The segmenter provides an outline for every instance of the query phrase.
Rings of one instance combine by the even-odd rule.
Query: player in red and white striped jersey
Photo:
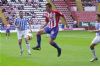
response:
[[[61,16],[65,21],[66,23],[67,25],[67,23],[63,14],[58,11],[54,10],[52,10],[52,5],[49,3],[47,3],[46,6],[46,11],[47,11],[44,16],[45,18],[46,23],[43,27],[42,25],[40,29],[37,33],[37,46],[32,48],[32,49],[36,50],[40,50],[41,46],[41,34],[48,33],[46,34],[50,34],[50,42],[49,40],[50,45],[51,45],[56,48],[58,53],[58,58],[61,54],[61,48],[53,41],[56,39],[59,29],[58,24]]]

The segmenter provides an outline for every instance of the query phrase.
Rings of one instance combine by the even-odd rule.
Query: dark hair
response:
[[[24,11],[19,11],[20,13]]]
[[[2,9],[2,12],[6,12],[6,10],[4,9]]]
[[[97,15],[100,19],[100,14],[98,14]]]
[[[46,6],[48,6],[50,8],[53,6],[49,3],[47,3]]]
[[[7,17],[6,19],[8,22],[9,18],[9,17]]]

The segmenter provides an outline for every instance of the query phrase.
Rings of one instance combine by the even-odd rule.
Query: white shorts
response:
[[[100,43],[100,36],[97,36],[93,39],[92,44],[96,44]]]
[[[22,37],[27,38],[27,35],[28,31],[26,30],[21,30],[23,31],[17,30],[17,33],[18,39],[22,39]]]

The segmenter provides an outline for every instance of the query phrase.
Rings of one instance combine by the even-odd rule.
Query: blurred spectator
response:
[[[11,2],[16,2],[16,0],[11,0]]]
[[[32,16],[32,18],[36,18],[36,13],[33,13]]]
[[[2,1],[0,0],[0,6],[2,6]]]
[[[100,3],[100,0],[97,0],[95,1]]]
[[[17,11],[19,9],[15,6],[13,7],[14,11]],[[16,15],[16,12],[15,13]]]
[[[4,9],[2,9],[3,14],[5,12],[7,11]]]
[[[39,2],[43,2],[43,0],[39,0]]]
[[[7,4],[9,2],[6,0],[1,0],[2,2],[2,4]]]
[[[39,0],[34,0],[34,2],[39,2]]]
[[[24,6],[22,5],[18,7],[18,10],[24,10]]]
[[[26,0],[25,3],[25,5],[30,5],[31,7],[32,3],[32,0]]]
[[[27,12],[25,12],[25,16],[27,16]]]
[[[41,4],[39,3],[38,7],[39,5],[39,8],[42,8]]]
[[[77,21],[73,21],[73,28],[78,28],[78,26]]]
[[[84,6],[93,6],[95,4],[90,0],[82,0],[83,7]]]
[[[20,3],[22,3],[22,1],[20,0],[17,1]]]
[[[31,3],[32,1],[33,0],[29,0],[27,1]]]
[[[15,14],[15,11],[13,6],[10,10],[11,10],[11,13],[12,15]]]
[[[0,17],[0,25],[2,25],[2,19]]]

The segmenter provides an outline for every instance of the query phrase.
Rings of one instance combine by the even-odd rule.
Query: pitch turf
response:
[[[91,54],[89,50],[89,46],[92,40],[95,36],[95,34],[93,33],[88,32],[84,31],[66,31],[62,32],[59,32],[58,36],[55,41],[57,42],[62,49],[62,53],[61,57],[58,58],[57,56],[57,52],[55,48],[54,48],[48,44],[49,38],[46,37],[46,35],[43,35],[42,38],[42,47],[41,51],[35,51],[31,49],[32,55],[30,56],[28,56],[26,46],[23,38],[23,44],[24,52],[23,56],[20,56],[20,51],[18,45],[17,39],[17,35],[14,33],[12,33],[10,39],[8,40],[6,40],[5,35],[0,33],[0,65],[6,66],[10,65],[8,66],[14,66],[12,65],[17,66],[17,65],[20,66],[97,66],[99,65],[100,67],[100,60],[99,60],[95,62],[89,62],[90,58],[91,58]],[[36,40],[35,33],[33,33],[33,38],[30,42],[31,46],[32,47],[36,45]],[[96,52],[99,59],[100,57],[100,46],[99,44],[96,48]]]

